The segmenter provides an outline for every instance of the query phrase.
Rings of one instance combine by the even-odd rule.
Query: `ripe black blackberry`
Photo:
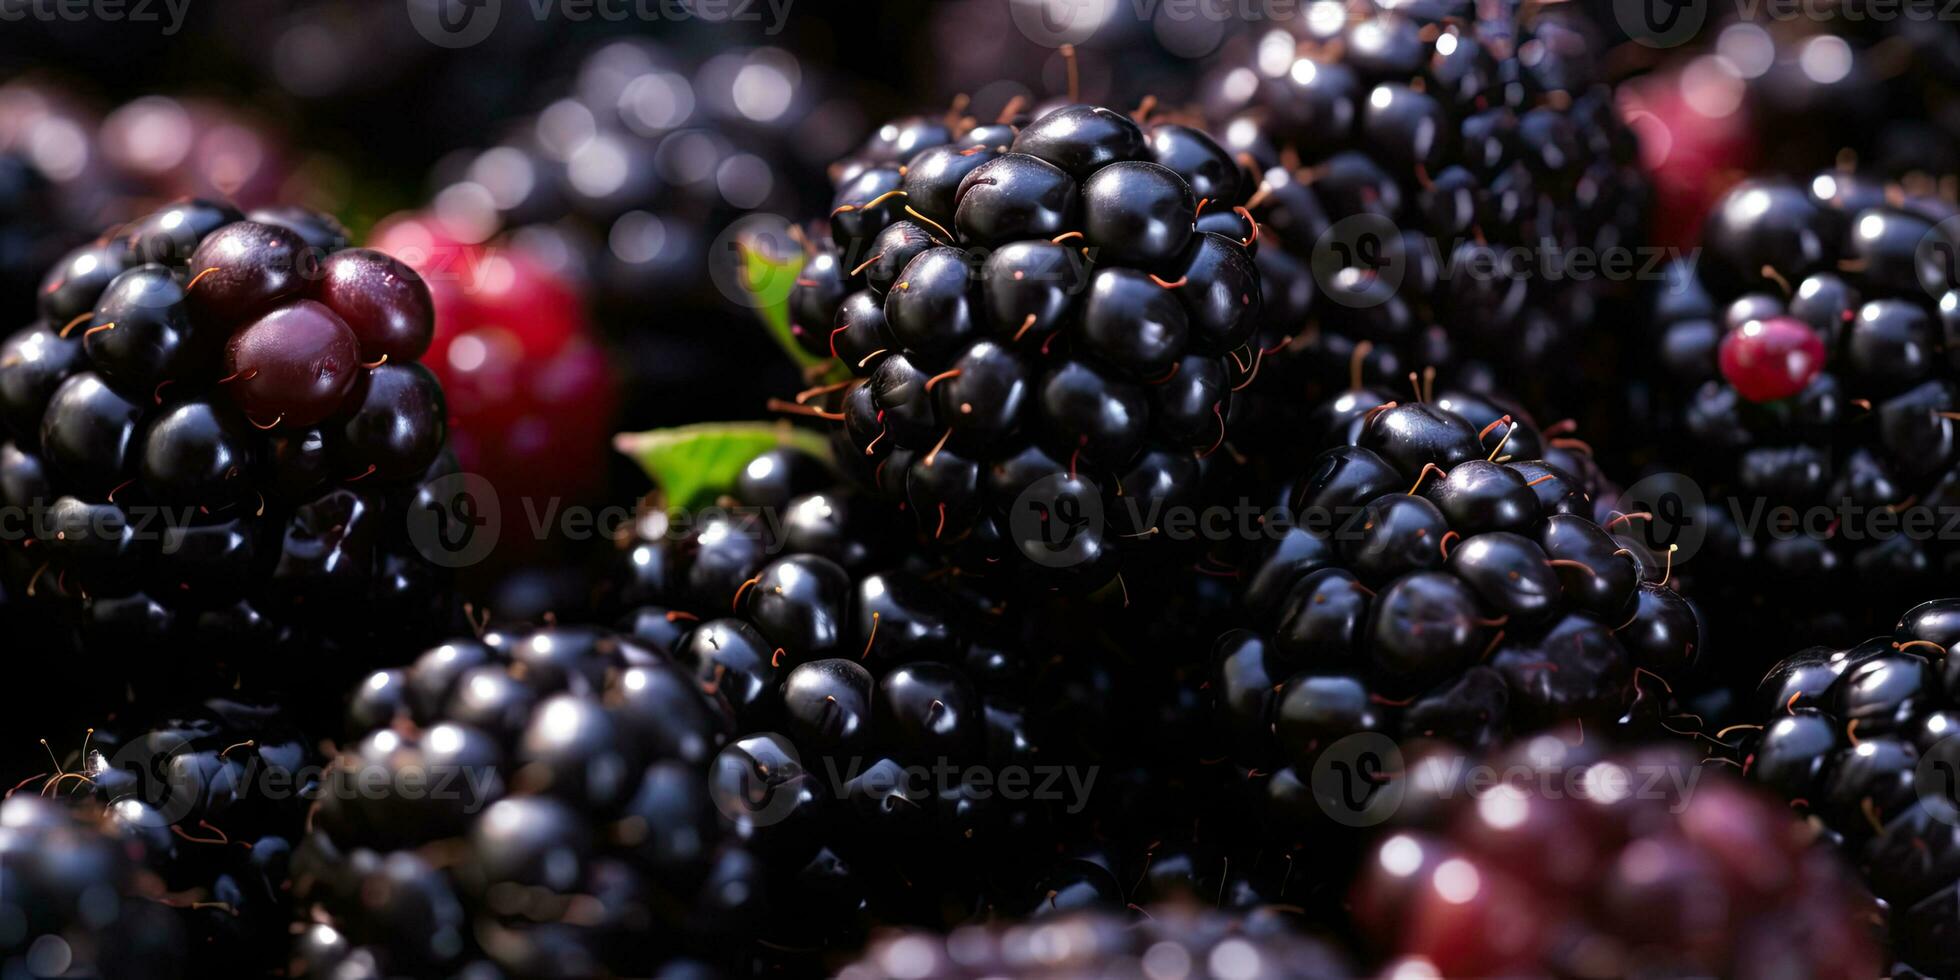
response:
[[[7,882],[5,900],[25,927],[0,941],[4,956],[38,975],[64,974],[71,963],[78,973],[144,977],[260,975],[283,967],[289,942],[288,865],[317,789],[318,765],[305,741],[283,721],[278,706],[214,700],[151,729],[124,725],[121,733],[91,730],[77,754],[17,786],[0,809],[0,874]]]
[[[1083,913],[1005,925],[963,927],[946,936],[909,932],[883,937],[836,975],[842,980],[883,980],[901,977],[967,977],[1064,978],[1087,976],[1207,976],[1261,980],[1285,977],[1337,978],[1354,975],[1351,965],[1335,948],[1300,931],[1288,912],[1265,907],[1245,914],[1227,914],[1191,904],[1163,904],[1140,910],[1144,915],[1135,921],[1113,914]]]
[[[1576,349],[1610,349],[1614,297],[1627,288],[1600,264],[1579,275],[1579,266],[1640,244],[1647,194],[1631,135],[1616,115],[1611,91],[1596,72],[1600,48],[1584,18],[1563,10],[1449,1],[1437,4],[1322,5],[1240,43],[1209,84],[1208,107],[1228,150],[1249,168],[1250,210],[1261,231],[1259,266],[1267,297],[1267,346],[1296,333],[1299,339],[1271,366],[1324,393],[1339,390],[1343,366],[1358,355],[1369,383],[1397,383],[1412,368],[1436,365],[1446,384],[1516,392],[1572,412],[1588,407],[1569,358]]]
[[[1599,514],[1611,492],[1576,441],[1544,435],[1525,414],[1480,397],[1451,394],[1402,405],[1351,391],[1319,412],[1332,447],[1319,455],[1287,486],[1283,508],[1293,523],[1240,572],[1246,627],[1218,639],[1209,687],[1238,761],[1264,772],[1262,790],[1281,811],[1303,802],[1308,770],[1325,747],[1349,734],[1377,732],[1400,738],[1435,737],[1473,749],[1572,720],[1602,732],[1636,710],[1651,718],[1704,649],[1700,619],[1693,605],[1668,587],[1670,565],[1624,533],[1632,518]]]
[[[74,629],[82,649],[108,658],[119,674],[111,684],[92,676],[89,687],[121,693],[124,680],[204,691],[215,664],[226,681],[245,674],[270,687],[298,677],[297,653],[417,640],[444,617],[443,574],[412,548],[405,518],[425,480],[445,474],[446,409],[435,377],[416,362],[434,332],[427,287],[404,266],[384,254],[350,247],[334,219],[298,209],[241,214],[226,205],[185,199],[81,246],[49,271],[39,292],[39,320],[0,345],[0,411],[9,439],[0,445],[0,499],[10,520],[3,550],[9,591]],[[303,672],[313,681],[320,663],[308,658]]]
[[[345,742],[293,863],[294,897],[315,912],[294,951],[294,972],[313,976],[648,975],[696,956],[738,962],[729,945],[747,936],[764,905],[766,866],[737,840],[710,795],[709,765],[734,730],[727,694],[706,688],[671,658],[630,638],[586,627],[498,630],[428,649],[409,667],[376,671],[352,695]]]
[[[1230,156],[1200,129],[1086,105],[1068,105],[1030,117],[1010,113],[995,123],[917,117],[895,120],[833,169],[838,188],[826,236],[812,247],[789,298],[791,331],[809,353],[838,359],[854,380],[807,393],[828,396],[852,457],[881,491],[904,500],[923,531],[941,543],[961,543],[990,562],[1092,586],[1109,582],[1123,552],[1156,548],[1151,535],[1085,535],[1066,560],[1034,560],[1052,523],[1009,521],[1010,510],[1047,507],[1070,495],[1130,495],[1147,506],[1190,504],[1213,453],[1227,443],[1236,390],[1250,384],[1264,355],[1249,342],[1261,318],[1263,295],[1250,253],[1256,227],[1243,205],[1252,188]]]
[[[1052,784],[1035,792],[1047,769],[1075,763],[1066,732],[1098,713],[1074,707],[1076,670],[1033,658],[1027,638],[1048,628],[962,589],[952,571],[906,562],[884,514],[836,486],[837,478],[823,463],[792,450],[773,450],[752,461],[730,499],[736,509],[677,534],[660,513],[640,522],[626,548],[629,569],[618,597],[627,609],[625,628],[729,707],[732,735],[714,773],[714,793],[755,850],[767,856],[778,911],[766,938],[782,946],[822,945],[857,936],[868,923],[944,926],[984,916],[989,908],[1014,902],[1046,859],[1046,828],[1057,813],[1075,803]],[[1028,783],[1010,792],[1009,772]]]
[[[1521,741],[1500,753],[1467,761],[1454,751],[1408,756],[1399,776],[1407,786],[1396,819],[1371,842],[1352,890],[1352,910],[1361,934],[1391,976],[1602,976],[1869,977],[1882,973],[1870,931],[1868,906],[1833,853],[1815,845],[1815,835],[1764,794],[1674,748],[1614,749],[1608,740],[1564,731]]]
[[[1832,169],[1802,184],[1771,179],[1745,181],[1729,192],[1708,217],[1699,267],[1678,267],[1656,297],[1654,316],[1661,440],[1652,462],[1691,473],[1702,483],[1706,542],[1687,571],[1723,594],[1750,639],[1773,648],[1809,641],[1847,642],[1883,625],[1864,614],[1873,604],[1843,601],[1848,597],[1919,601],[1941,596],[1960,559],[1941,530],[1953,515],[1960,436],[1953,415],[1960,392],[1953,342],[1960,303],[1960,276],[1946,260],[1960,243],[1960,207],[1919,184],[1901,185]],[[1752,676],[1764,663],[1743,663]]]
[[[1948,653],[1960,639],[1960,599],[1925,602],[1904,614],[1890,635],[1877,636],[1844,650],[1816,645],[1787,657],[1764,676],[1752,702],[1753,725],[1740,725],[1716,734],[1748,776],[1788,798],[1792,806],[1820,821],[1864,876],[1867,885],[1888,908],[1888,933],[1895,959],[1926,975],[1950,976],[1960,971],[1960,767],[1960,719],[1952,708],[1960,694],[1960,660]]]

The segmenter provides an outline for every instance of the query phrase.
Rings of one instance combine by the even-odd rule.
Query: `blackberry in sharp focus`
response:
[[[187,198],[83,245],[49,270],[39,291],[39,320],[8,338],[0,358],[0,400],[6,425],[4,503],[13,517],[5,564],[9,591],[74,631],[82,650],[111,662],[116,680],[88,686],[120,695],[127,680],[143,691],[202,688],[246,675],[267,686],[288,686],[301,674],[300,652],[338,651],[420,637],[443,625],[442,571],[418,554],[408,518],[421,485],[454,469],[444,456],[448,412],[433,377],[414,361],[434,329],[427,289],[411,272],[379,253],[350,248],[332,218],[293,208],[259,213],[265,221],[247,219],[227,205]]]
[[[1066,801],[1011,782],[1076,762],[1058,736],[1069,723],[1056,704],[1071,695],[1060,656],[1047,663],[1034,658],[1028,619],[960,588],[950,571],[899,560],[899,541],[871,501],[840,492],[829,467],[792,450],[775,450],[752,461],[727,513],[682,530],[651,514],[626,544],[627,573],[619,593],[629,631],[727,708],[731,734],[711,779],[717,800],[767,866],[777,908],[796,914],[772,917],[764,938],[795,947],[856,935],[866,922],[942,926],[983,917],[998,903],[1016,899],[1044,863],[1045,828]]]
[[[1631,713],[1652,714],[1667,701],[1669,678],[1681,679],[1704,651],[1700,618],[1692,604],[1668,587],[1669,565],[1623,534],[1625,520],[1606,513],[1613,490],[1574,441],[1541,432],[1525,413],[1484,398],[1448,393],[1427,402],[1397,404],[1357,390],[1321,410],[1330,447],[1297,472],[1276,515],[1287,519],[1239,572],[1245,626],[1218,638],[1208,685],[1235,759],[1272,775],[1257,781],[1281,812],[1324,749],[1346,736],[1372,731],[1394,738],[1434,737],[1474,748],[1575,719],[1602,733]]]
[[[1791,655],[1768,670],[1750,703],[1750,722],[1717,735],[1749,777],[1789,799],[1793,807],[1818,819],[1862,873],[1869,888],[1886,906],[1893,957],[1925,975],[1951,975],[1960,970],[1960,772],[1960,718],[1954,711],[1960,680],[1950,648],[1960,641],[1960,599],[1927,601],[1905,613],[1892,632],[1849,647],[1813,646]]]
[[[1361,933],[1384,961],[1384,975],[1867,977],[1882,973],[1866,919],[1870,911],[1830,852],[1816,846],[1811,831],[1757,791],[1681,752],[1665,749],[1612,751],[1597,738],[1562,732],[1525,740],[1497,755],[1468,760],[1447,750],[1408,758],[1398,820],[1370,846],[1351,899]]]
[[[1650,462],[1694,474],[1708,506],[1690,517],[1706,539],[1684,571],[1723,595],[1739,633],[1770,649],[1807,640],[1849,642],[1866,629],[1882,628],[1843,596],[1915,601],[1938,597],[1960,560],[1941,529],[1955,516],[1953,490],[1960,460],[1955,418],[1954,310],[1960,302],[1960,278],[1948,261],[1960,240],[1960,205],[1919,188],[1831,169],[1803,184],[1770,178],[1745,181],[1720,200],[1703,230],[1704,253],[1698,266],[1677,265],[1655,296],[1653,338],[1660,440]],[[1746,681],[1766,664],[1738,663]],[[1807,598],[1834,600],[1805,609]]]
[[[150,729],[122,724],[117,732],[90,730],[80,753],[56,764],[56,770],[23,782],[0,808],[0,874],[8,883],[5,900],[26,930],[11,933],[4,944],[7,958],[38,976],[76,972],[107,976],[176,977],[261,974],[284,967],[292,913],[286,881],[289,863],[318,789],[319,766],[305,740],[282,720],[278,706],[219,699]]]
[[[1011,113],[996,124],[908,118],[886,127],[905,139],[875,139],[833,168],[839,182],[826,238],[815,245],[790,295],[791,331],[807,351],[836,358],[855,380],[829,389],[848,449],[874,484],[905,502],[928,536],[994,562],[1093,587],[1111,581],[1121,551],[1146,553],[1163,543],[1146,532],[1123,538],[1090,534],[1077,554],[1056,547],[1058,524],[1039,515],[1082,495],[1146,497],[1144,508],[1184,502],[1205,476],[1210,456],[1228,443],[1236,391],[1253,382],[1263,355],[1251,342],[1265,299],[1251,254],[1251,224],[1207,220],[1241,213],[1251,188],[1228,153],[1200,129],[1090,105],[1067,105],[1030,117]]]
[[[407,667],[376,671],[352,693],[349,736],[323,785],[321,802],[294,860],[293,893],[314,913],[294,951],[296,974],[393,976],[648,976],[664,968],[681,969],[692,955],[736,962],[726,946],[749,937],[766,899],[764,870],[710,797],[710,764],[735,730],[731,701],[663,652],[602,629],[557,627],[534,630],[494,630],[429,649]]]
[[[1318,8],[1240,42],[1209,84],[1207,104],[1228,152],[1244,167],[1249,220],[1259,234],[1258,263],[1267,298],[1260,342],[1270,349],[1289,336],[1292,345],[1268,367],[1324,392],[1338,391],[1344,365],[1358,356],[1369,383],[1397,382],[1411,369],[1434,364],[1448,385],[1515,391],[1572,412],[1588,407],[1568,362],[1574,351],[1611,349],[1611,301],[1627,289],[1602,262],[1614,254],[1631,263],[1644,221],[1646,193],[1631,135],[1617,118],[1611,91],[1594,70],[1600,47],[1582,16],[1506,3],[1475,5],[1453,1],[1420,6],[1376,4]]]
[[[943,936],[912,932],[884,937],[838,974],[839,980],[880,980],[911,976],[1049,978],[1092,976],[1214,976],[1249,980],[1284,977],[1334,978],[1352,975],[1352,968],[1335,948],[1298,930],[1289,912],[1267,907],[1244,914],[1228,914],[1193,905],[1168,903],[1147,908],[1136,922],[1108,913],[1079,913],[1002,926],[968,926]]]

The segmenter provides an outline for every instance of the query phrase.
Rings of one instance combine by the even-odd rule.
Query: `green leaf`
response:
[[[790,329],[789,294],[802,267],[803,257],[799,251],[783,256],[773,255],[749,242],[737,242],[742,258],[741,280],[743,288],[748,291],[751,305],[762,319],[765,327],[777,344],[799,367],[809,371],[821,367],[826,377],[835,374],[841,376],[844,367],[831,358],[812,355],[797,342]]]
[[[829,441],[820,434],[781,422],[715,422],[615,435],[614,447],[637,462],[661,488],[668,507],[693,508],[711,504],[718,496],[730,492],[744,466],[765,451],[780,445],[798,449],[829,463],[833,461]]]

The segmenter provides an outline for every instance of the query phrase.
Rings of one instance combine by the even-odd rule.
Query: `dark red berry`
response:
[[[304,299],[260,317],[233,336],[227,348],[228,391],[254,424],[263,428],[278,426],[297,428],[318,424],[337,412],[354,386],[361,364],[358,343],[350,328],[328,308],[314,301]]]

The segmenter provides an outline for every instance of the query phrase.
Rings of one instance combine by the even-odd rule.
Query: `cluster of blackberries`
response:
[[[1708,218],[1699,265],[1676,267],[1655,301],[1661,427],[1668,433],[1656,462],[1675,466],[1700,481],[1706,513],[1687,515],[1703,536],[1695,577],[1727,591],[1737,582],[1773,582],[1774,592],[1740,595],[1731,604],[1740,614],[1757,613],[1772,643],[1785,636],[1848,642],[1866,630],[1884,627],[1841,600],[1792,617],[1791,596],[1856,596],[1919,601],[1941,596],[1960,559],[1943,541],[1955,510],[1960,468],[1955,333],[1960,327],[1960,274],[1951,263],[1960,244],[1960,206],[1930,192],[1833,169],[1804,183],[1750,180],[1729,191]]]
[[[1599,47],[1585,17],[1511,3],[1331,4],[1253,37],[1212,79],[1207,103],[1228,149],[1255,167],[1258,190],[1249,206],[1263,233],[1259,261],[1273,329],[1296,340],[1273,367],[1334,391],[1348,362],[1358,359],[1369,382],[1397,381],[1410,370],[1435,365],[1449,382],[1488,391],[1492,385],[1566,404],[1584,400],[1566,359],[1577,349],[1610,347],[1611,296],[1626,288],[1599,263],[1611,257],[1631,262],[1643,228],[1647,194],[1633,138],[1616,114],[1611,88],[1598,80]]]
[[[966,543],[986,557],[1100,586],[1117,568],[1118,535],[1083,535],[1081,553],[1031,564],[1053,522],[1010,520],[1010,512],[1072,496],[1128,495],[1148,508],[1189,501],[1211,454],[1227,443],[1234,391],[1250,383],[1262,356],[1249,342],[1262,317],[1263,291],[1251,257],[1258,226],[1244,206],[1254,180],[1204,131],[1177,123],[1144,124],[1108,107],[1070,105],[989,125],[914,118],[893,121],[834,169],[838,187],[827,239],[809,255],[790,295],[791,330],[811,353],[837,358],[854,379],[831,392],[846,440],[840,452],[859,461],[879,488],[906,501],[922,530],[941,542]],[[1128,540],[1148,548],[1151,536],[1142,528]]]
[[[1384,976],[1597,976],[1868,977],[1882,974],[1855,887],[1825,849],[1775,801],[1674,747],[1613,751],[1600,739],[1565,731],[1524,740],[1471,766],[1451,748],[1406,758],[1399,818],[1372,845],[1353,895],[1353,911],[1367,941],[1389,961]]]
[[[284,965],[292,916],[286,882],[290,860],[315,795],[320,771],[309,749],[273,706],[218,699],[153,728],[121,733],[91,730],[78,754],[16,787],[0,809],[0,904],[11,913],[0,946],[10,971],[41,976],[80,975],[147,977],[242,976],[277,970]]]
[[[299,939],[295,964],[313,976],[467,976],[489,971],[516,976],[641,976],[748,936],[764,900],[763,867],[742,847],[709,792],[708,765],[734,729],[730,706],[669,657],[632,639],[595,629],[566,627],[524,631],[493,630],[427,650],[410,667],[376,672],[353,694],[348,741],[324,782],[319,808],[293,866],[295,897],[321,913]]]
[[[446,602],[441,571],[415,551],[405,519],[421,483],[442,473],[447,418],[441,388],[417,361],[433,333],[428,289],[416,275],[384,253],[349,247],[345,232],[330,217],[299,209],[259,210],[249,219],[224,205],[185,199],[75,249],[48,273],[39,290],[39,320],[0,345],[0,410],[9,438],[0,448],[0,498],[7,524],[1,550],[9,589],[75,626],[85,647],[141,672],[203,676],[212,661],[231,660],[231,670],[283,670],[267,652],[399,639],[438,623]]]
[[[1802,812],[1816,816],[1862,872],[1869,888],[1887,908],[1894,957],[1928,976],[1960,973],[1960,717],[1952,708],[1960,694],[1960,659],[1948,653],[1960,639],[1960,599],[1925,602],[1904,614],[1891,634],[1876,636],[1847,649],[1810,647],[1776,664],[1763,679],[1752,707],[1755,722],[1717,735],[1750,778],[1779,792]]]
[[[1668,678],[1684,678],[1704,644],[1695,607],[1668,587],[1668,563],[1622,532],[1625,519],[1596,514],[1599,477],[1572,442],[1544,436],[1524,414],[1472,396],[1447,394],[1430,403],[1373,402],[1350,394],[1331,407],[1335,447],[1321,453],[1288,488],[1284,510],[1294,521],[1243,574],[1250,626],[1219,638],[1209,685],[1239,756],[1256,767],[1278,771],[1268,786],[1274,795],[1305,784],[1307,770],[1328,745],[1359,732],[1442,738],[1473,749],[1569,720],[1611,726],[1642,701],[1657,710],[1668,698]]]
[[[1354,975],[1352,968],[1331,946],[1301,934],[1288,913],[1269,907],[1238,916],[1189,905],[1167,904],[1148,908],[1136,923],[1110,914],[1079,913],[1006,926],[967,926],[944,936],[912,932],[883,937],[871,946],[862,958],[838,971],[839,980],[887,980],[912,977],[974,978],[1011,976],[1033,980],[1060,980],[1081,976],[1212,977],[1257,980],[1291,977],[1337,978]]]

